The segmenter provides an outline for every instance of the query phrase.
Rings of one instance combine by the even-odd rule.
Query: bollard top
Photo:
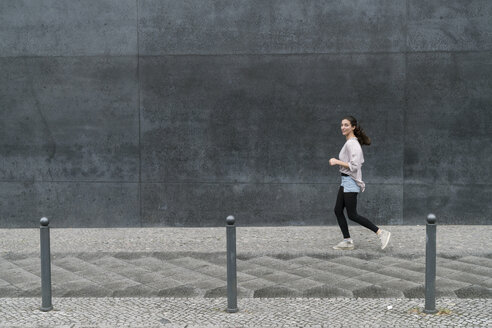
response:
[[[42,218],[41,218],[40,222],[41,226],[48,226],[49,224],[49,222],[48,218],[44,217]]]
[[[436,221],[436,216],[433,214],[429,214],[427,217],[427,222],[430,224],[435,224],[437,220]]]
[[[235,224],[235,220],[234,216],[231,215],[227,217],[226,220],[227,225],[233,225]]]

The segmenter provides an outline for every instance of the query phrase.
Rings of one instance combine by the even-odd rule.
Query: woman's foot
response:
[[[354,249],[354,245],[353,241],[343,240],[343,241],[334,246],[333,245],[333,249],[340,250],[350,250]]]
[[[392,234],[388,231],[381,229],[379,230],[378,236],[381,242],[381,249],[385,249],[389,242],[391,235]]]

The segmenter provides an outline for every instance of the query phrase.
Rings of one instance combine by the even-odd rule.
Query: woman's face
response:
[[[352,126],[349,120],[345,119],[341,121],[341,130],[343,135],[346,136],[350,134],[350,133],[356,128]]]

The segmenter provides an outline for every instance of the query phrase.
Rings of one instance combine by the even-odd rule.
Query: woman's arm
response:
[[[346,168],[350,169],[349,164],[340,160],[339,160],[335,158],[331,158],[329,161],[329,162],[331,166],[338,165],[339,165]]]

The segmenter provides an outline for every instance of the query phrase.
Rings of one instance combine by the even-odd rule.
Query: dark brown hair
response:
[[[341,120],[345,119],[349,121],[351,125],[351,126],[355,127],[354,131],[354,135],[356,136],[358,140],[361,145],[370,145],[371,143],[371,139],[367,136],[362,128],[358,123],[354,116],[346,116]]]

